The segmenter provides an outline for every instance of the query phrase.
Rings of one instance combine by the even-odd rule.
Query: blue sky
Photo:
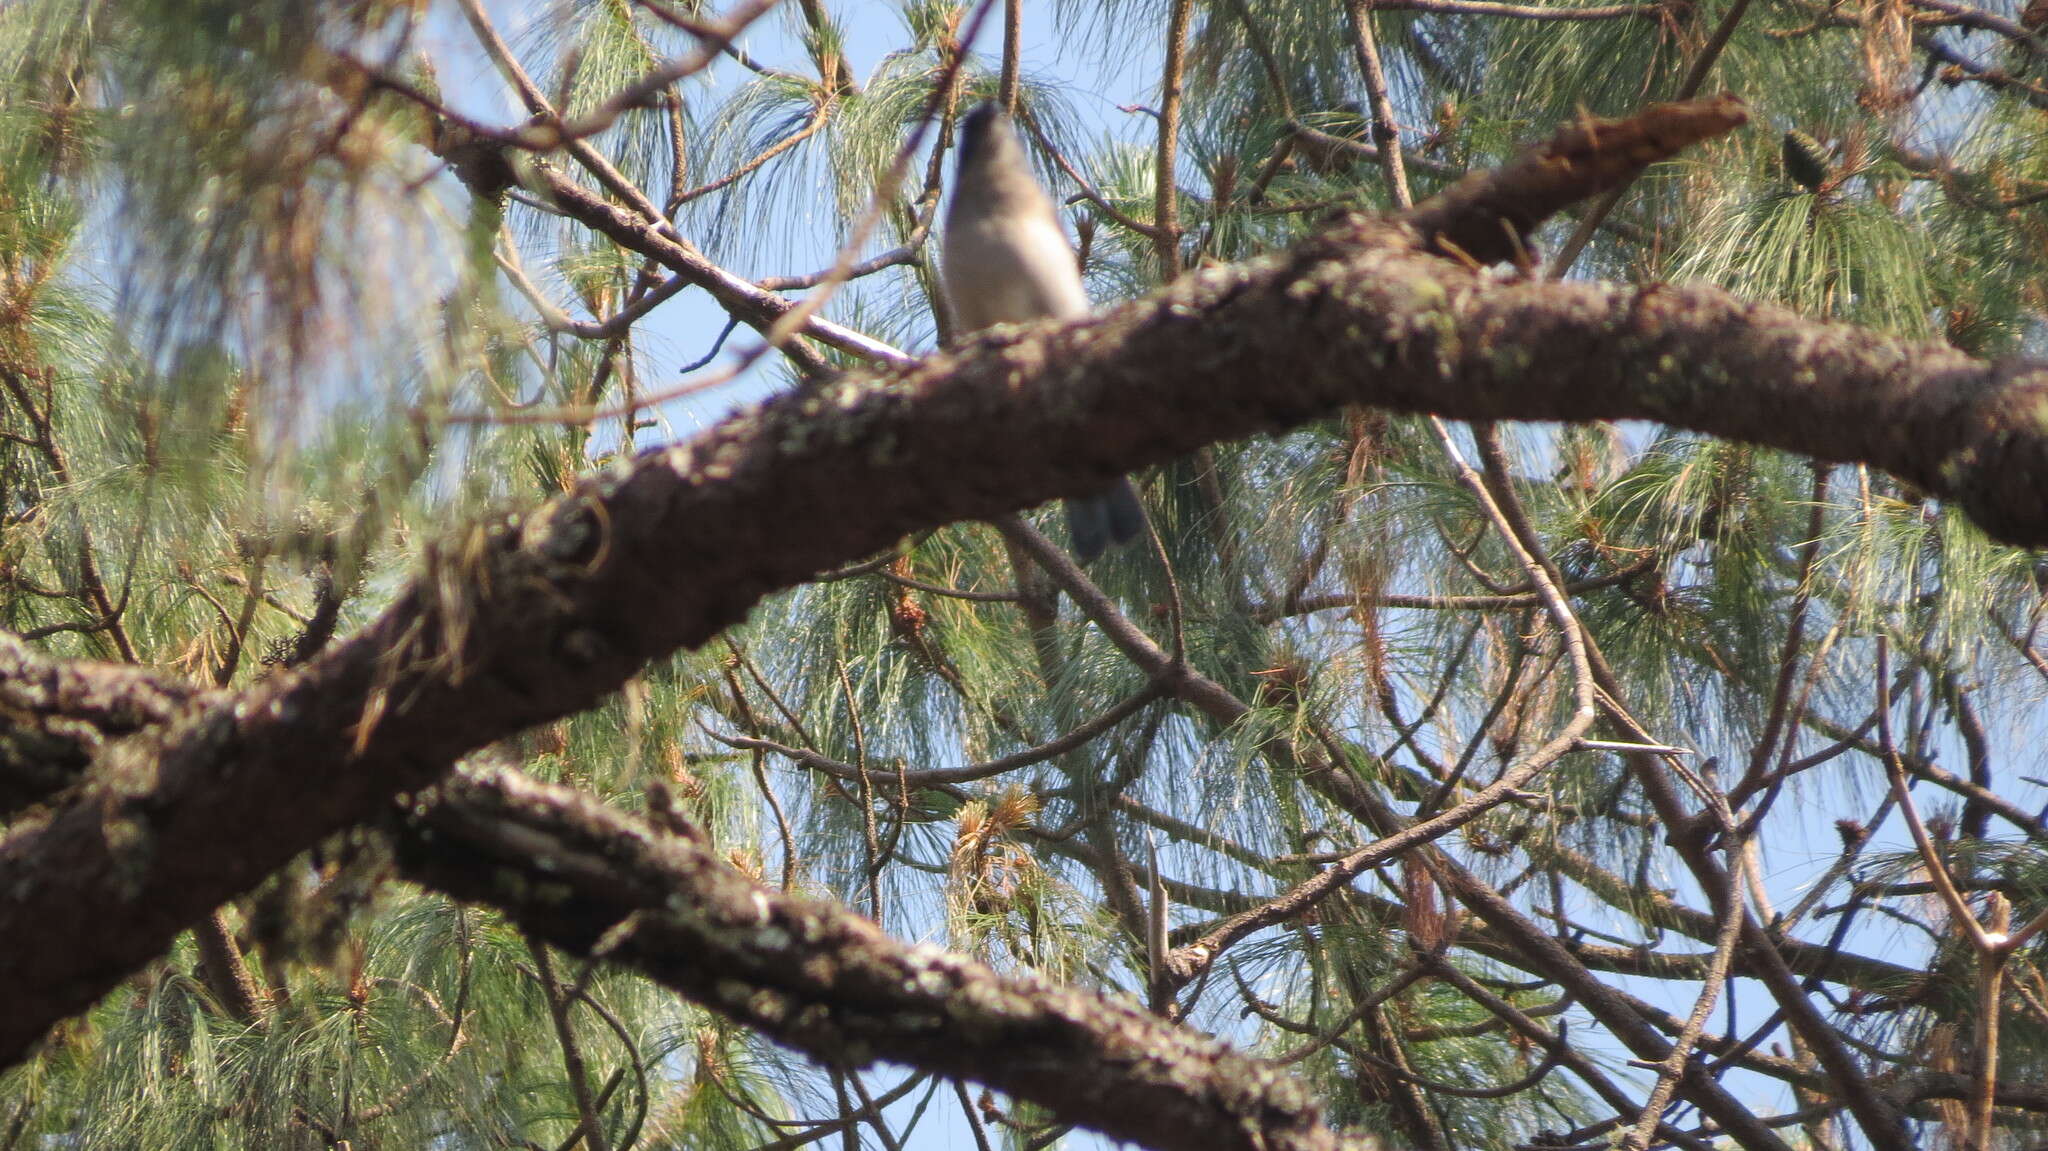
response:
[[[1122,105],[1153,102],[1156,61],[1164,38],[1164,23],[1133,22],[1127,42],[1089,39],[1103,48],[1098,54],[1075,49],[1076,37],[1062,37],[1059,14],[1048,0],[1032,0],[1024,6],[1026,69],[1061,86],[1089,135],[1141,144],[1151,139],[1152,119],[1120,110]],[[1883,789],[1883,778],[1871,764],[1855,804],[1809,793],[1784,800],[1798,806],[1797,834],[1772,836],[1762,855],[1768,888],[1781,909],[1795,901],[1803,885],[1832,863],[1839,849],[1833,819],[1867,812]],[[649,317],[641,347],[647,388],[676,383],[678,366],[702,355],[727,318],[704,294],[687,291]],[[470,115],[504,124],[520,120],[516,101],[477,52],[465,28],[436,29],[438,57],[471,68],[467,76],[443,75],[452,99]],[[668,406],[663,413],[675,437],[684,437],[773,386],[763,372],[712,393]],[[847,8],[848,51],[857,74],[864,74],[904,37],[900,20],[888,9],[878,5],[859,14]],[[920,1149],[973,1146],[950,1091],[942,1089],[909,1146]],[[1924,942],[1894,924],[1868,918],[1850,937],[1850,947],[1895,959],[1924,952]],[[790,247],[804,249],[783,272],[809,271],[829,265],[839,238],[818,216],[820,226],[798,232]],[[1621,978],[1623,989],[1682,1016],[1691,1009],[1695,988],[1682,983]],[[743,41],[754,54],[769,62],[798,58],[787,23],[771,16]],[[1751,1027],[1770,1013],[1770,1002],[1754,985],[1743,983],[1731,1003],[1740,1028]],[[1788,1095],[1778,1084],[1737,1073],[1728,1080],[1739,1094],[1784,1103]],[[1880,850],[1902,850],[1908,846],[1896,818],[1879,833]],[[496,4],[506,32],[517,42],[523,5]],[[1690,882],[1674,875],[1655,878],[1699,906]],[[989,21],[979,47],[991,52],[1000,45],[1000,23]],[[745,73],[726,63],[714,74],[720,84],[737,84]],[[1730,1004],[1717,1008],[1709,1030],[1726,1028]],[[2020,746],[2040,747],[2043,741],[2014,739],[2003,745],[2008,756]],[[1100,1146],[1101,1139],[1075,1135],[1069,1146]],[[2017,792],[2022,802],[2040,803],[2041,789]],[[1945,763],[1963,762],[1959,748],[1943,748]],[[744,347],[751,337],[742,328],[727,348]],[[1643,1073],[1618,1068],[1616,1075],[1643,1083]],[[2040,774],[2037,767],[2007,766],[2007,773]],[[899,1120],[909,1117],[911,1100],[892,1111]],[[1575,1027],[1577,1038],[1598,1034],[1597,1027]],[[1610,1048],[1616,1065],[1624,1056]],[[878,1075],[879,1087],[894,1077]]]

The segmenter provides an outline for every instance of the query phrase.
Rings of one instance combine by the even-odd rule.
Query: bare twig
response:
[[[566,994],[554,971],[545,942],[530,938],[527,945],[536,962],[537,980],[542,988],[561,1048],[564,1068],[580,1117],[580,1134],[589,1151],[610,1151],[603,1120],[589,1082],[582,1052],[571,1017],[575,1000]]]
[[[1405,212],[1413,206],[1396,119],[1371,22],[1376,0],[1346,0],[1346,8],[1354,39],[1354,49],[1366,87],[1372,115],[1372,133],[1391,196],[1397,209]]]

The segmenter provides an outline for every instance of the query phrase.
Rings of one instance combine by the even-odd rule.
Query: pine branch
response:
[[[1649,105],[1635,116],[1616,120],[1588,118],[1557,131],[1550,139],[1500,168],[1471,174],[1404,215],[1431,250],[1463,254],[1484,264],[1523,257],[1530,251],[1530,236],[1538,225],[1570,205],[1626,183],[1649,164],[1668,159],[1696,143],[1725,134],[1747,122],[1747,112],[1739,98],[1726,95],[1713,99]]]
[[[769,593],[890,546],[906,533],[1095,490],[1115,476],[1219,440],[1292,426],[1356,403],[1475,419],[1648,419],[1890,470],[1965,507],[1986,529],[2015,542],[2048,542],[2048,434],[2035,415],[2048,392],[2048,372],[2024,362],[1983,363],[1939,344],[1911,344],[1736,299],[1711,289],[1502,282],[1416,248],[1409,231],[1351,216],[1280,257],[1195,273],[1159,293],[1075,325],[1000,330],[903,368],[846,378],[745,411],[688,443],[648,453],[533,511],[476,523],[425,555],[421,577],[374,624],[297,669],[123,744],[119,758],[42,821],[0,842],[0,934],[33,931],[44,945],[0,952],[0,1059],[15,1060],[53,1022],[81,1010],[188,925],[328,833],[375,816],[392,795],[432,783],[461,755],[536,723],[584,709],[652,660],[712,638]]]
[[[1061,986],[1029,974],[1001,975],[977,962],[889,938],[869,921],[834,904],[789,896],[749,880],[703,842],[662,834],[574,790],[507,773],[450,776],[408,818],[398,854],[407,876],[452,895],[497,905],[530,933],[566,950],[627,965],[699,1003],[832,1066],[859,1067],[883,1060],[980,1083],[1051,1108],[1062,1119],[1156,1148],[1304,1151],[1367,1146],[1324,1126],[1307,1087],[1292,1075],[1121,1001]]]
[[[0,631],[0,713],[8,720],[0,729],[0,818],[46,800],[77,781],[109,743],[147,728],[168,723],[209,698],[210,694],[135,666],[47,659],[15,637]]]

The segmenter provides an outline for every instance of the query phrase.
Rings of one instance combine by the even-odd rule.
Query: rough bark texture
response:
[[[13,636],[0,631],[0,817],[46,799],[74,783],[108,742],[175,719],[209,694],[168,679],[149,669],[111,664],[73,664],[44,657]]]
[[[1743,102],[1730,94],[1713,99],[1649,105],[1636,115],[1621,120],[1583,118],[1503,168],[1471,173],[1406,215],[1430,249],[1461,254],[1482,263],[1516,260],[1530,255],[1530,237],[1536,226],[1571,204],[1628,183],[1648,164],[1670,158],[1689,146],[1727,132],[1748,121]]]
[[[422,803],[401,835],[400,863],[410,879],[500,908],[523,928],[563,948],[627,964],[703,1005],[830,1064],[854,1067],[885,1060],[972,1080],[1052,1108],[1063,1119],[1160,1149],[1306,1151],[1371,1146],[1326,1128],[1307,1083],[1127,1002],[1053,984],[1030,974],[1006,975],[940,948],[894,941],[870,921],[833,904],[787,896],[754,883],[692,838],[661,835],[572,790],[508,774],[472,777],[458,772]]]
[[[1201,271],[1154,295],[1074,325],[1005,330],[884,374],[848,376],[739,414],[692,442],[643,455],[542,508],[477,525],[429,553],[417,582],[372,626],[299,669],[107,747],[88,781],[0,843],[0,936],[42,942],[0,951],[0,1063],[15,1061],[53,1022],[81,1010],[193,922],[327,833],[375,815],[393,794],[429,784],[462,754],[527,726],[585,708],[650,660],[711,638],[766,594],[893,543],[902,533],[1098,490],[1117,475],[1218,440],[1289,427],[1354,404],[1477,419],[1650,419],[1832,459],[1867,461],[1961,504],[1992,533],[2016,543],[2048,543],[2048,369],[2027,362],[1981,363],[1941,344],[1900,342],[1700,289],[1519,282],[1422,252],[1410,228],[1348,217],[1291,251],[1244,265]]]

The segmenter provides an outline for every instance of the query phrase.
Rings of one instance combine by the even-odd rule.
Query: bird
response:
[[[1061,226],[1052,203],[1032,173],[1022,144],[1001,106],[991,101],[979,104],[959,120],[956,175],[943,235],[940,275],[943,293],[959,330],[964,334],[999,324],[1084,316],[1091,310],[1074,251]],[[1065,508],[1073,552],[1085,564],[1112,545],[1126,543],[1143,533],[1148,521],[1129,477],[1122,477],[1096,495],[1066,499]]]

